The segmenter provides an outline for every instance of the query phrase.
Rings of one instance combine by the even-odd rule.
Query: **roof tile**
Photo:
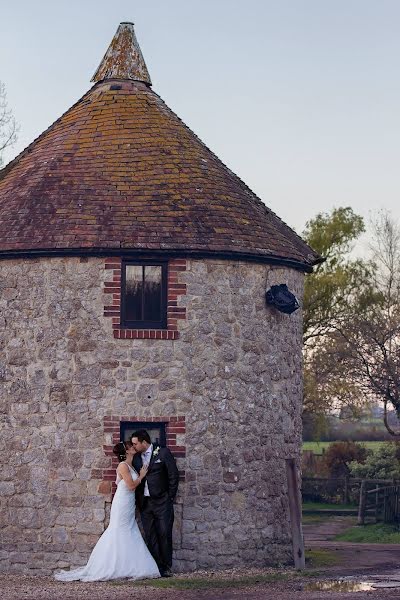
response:
[[[147,84],[139,81],[124,81],[120,90],[113,89],[113,82],[108,80],[98,83],[20,155],[0,172],[0,255],[12,251],[72,249],[98,250],[103,249],[176,251],[187,252],[235,253],[256,259],[291,261],[307,269],[321,258],[284,223],[186,127]]]

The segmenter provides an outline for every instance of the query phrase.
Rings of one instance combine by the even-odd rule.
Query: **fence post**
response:
[[[349,478],[346,474],[345,478],[344,489],[344,504],[348,504],[349,502]]]
[[[360,496],[359,505],[358,520],[358,524],[360,525],[364,525],[365,521],[366,496],[366,490],[367,492],[366,485],[367,484],[366,480],[361,481]]]
[[[290,517],[290,523],[292,538],[294,564],[296,569],[305,569],[305,562],[304,543],[302,529],[302,517],[300,489],[297,470],[294,459],[286,459],[286,468],[288,492],[289,511]]]
[[[386,523],[387,523],[388,515],[388,509],[387,502],[388,498],[387,489],[385,489],[384,492],[383,514],[383,522]]]

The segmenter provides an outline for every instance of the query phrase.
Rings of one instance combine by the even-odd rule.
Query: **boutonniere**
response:
[[[156,447],[153,452],[153,457],[155,457],[159,454],[160,448],[161,447]]]

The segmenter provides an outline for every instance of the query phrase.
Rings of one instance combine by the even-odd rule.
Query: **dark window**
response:
[[[121,308],[121,326],[128,328],[151,329],[162,329],[167,327],[167,262],[137,261],[127,261],[122,263]]]
[[[126,441],[130,440],[130,438],[134,431],[141,429],[147,430],[150,436],[152,443],[156,443],[163,447],[167,446],[166,445],[166,423],[164,422],[159,423],[155,422],[130,422],[126,421],[120,423],[120,438],[122,441]]]

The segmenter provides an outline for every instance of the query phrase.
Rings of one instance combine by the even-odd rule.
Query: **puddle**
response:
[[[316,581],[305,585],[303,589],[306,591],[324,591],[347,592],[352,592],[371,591],[375,589],[374,584],[369,582],[361,582],[346,580],[332,580],[328,581]]]

